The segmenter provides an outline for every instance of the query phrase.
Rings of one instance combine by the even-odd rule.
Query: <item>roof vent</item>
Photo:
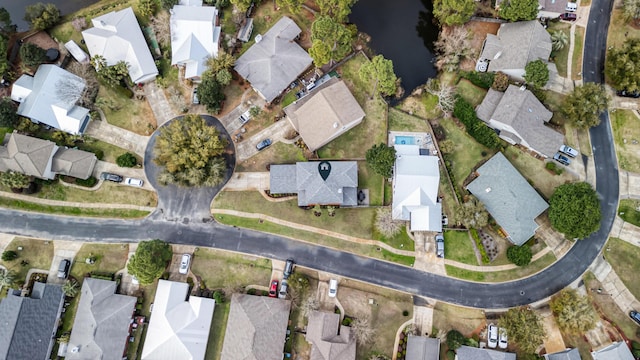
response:
[[[523,86],[520,86],[519,90],[521,91],[525,91],[526,90],[526,86],[525,85],[521,85]]]
[[[338,128],[339,125],[338,122],[334,122],[333,124],[333,128],[335,129]]]
[[[341,189],[340,187],[338,190],[338,193],[342,193],[343,191],[342,187]]]
[[[71,353],[78,353],[80,349],[79,350],[79,346],[77,346],[71,349]]]
[[[261,34],[257,34],[255,38],[255,43],[259,43],[262,39],[262,35]]]
[[[502,51],[500,51],[496,53],[494,57],[494,60],[498,59],[502,54]]]
[[[528,108],[528,112],[531,113],[532,113],[532,109],[530,108]]]
[[[491,187],[489,187],[485,189],[485,192],[488,193],[492,191]]]

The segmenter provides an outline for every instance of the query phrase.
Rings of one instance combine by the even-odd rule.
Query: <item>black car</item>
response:
[[[616,92],[617,96],[624,97],[636,98],[640,98],[640,91],[636,90],[637,91],[620,90]]]
[[[123,177],[119,175],[111,173],[103,172],[102,172],[100,176],[100,179],[114,182],[119,183],[123,181]]]
[[[640,313],[634,310],[633,310],[629,312],[629,314],[630,318],[634,321],[639,325],[640,325]]]
[[[57,277],[62,279],[66,279],[68,275],[69,270],[71,263],[68,259],[64,259],[60,262]]]

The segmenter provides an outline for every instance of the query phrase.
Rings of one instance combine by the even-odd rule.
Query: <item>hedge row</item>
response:
[[[484,73],[473,71],[463,71],[460,76],[468,80],[473,84],[477,86],[486,89],[490,89],[494,81],[494,72],[484,72]]]
[[[465,126],[468,134],[481,144],[492,149],[498,149],[501,145],[499,137],[492,129],[487,126],[478,118],[472,105],[462,98],[458,96],[455,103],[453,115],[461,121]]]
[[[469,230],[474,240],[479,251],[480,251],[483,264],[488,264],[490,263],[490,259],[486,252],[478,233],[476,229],[471,229]]]

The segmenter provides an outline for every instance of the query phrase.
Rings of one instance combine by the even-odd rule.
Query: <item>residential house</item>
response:
[[[476,109],[477,116],[498,133],[499,137],[511,144],[519,144],[543,156],[552,158],[563,144],[564,135],[545,125],[549,122],[553,115],[551,111],[547,110],[531,91],[510,84],[505,93],[490,88],[483,101]]]
[[[179,5],[175,5],[171,11],[170,22],[171,38],[172,60],[172,65],[178,65],[184,67],[185,71],[184,78],[199,81],[203,72],[206,70],[207,59],[214,58],[218,56],[220,34],[222,29],[218,24],[218,10],[212,6],[203,6],[202,4],[193,6]]]
[[[294,128],[300,135],[310,151],[315,151],[362,122],[365,113],[347,87],[343,80],[335,77],[319,86],[310,94],[284,108],[287,118]]]
[[[282,360],[287,333],[288,320],[292,301],[264,296],[256,296],[244,294],[232,294],[230,308],[221,356],[221,360],[246,360],[250,359],[269,360]]]
[[[489,348],[481,348],[465,346],[464,345],[456,350],[456,360],[461,360],[516,360],[516,354],[512,353],[488,349]]]
[[[307,341],[311,344],[310,360],[356,360],[356,340],[349,327],[340,324],[340,314],[320,311],[312,311],[308,318],[307,331],[305,337]]]
[[[270,165],[270,194],[298,194],[298,206],[324,205],[345,206],[357,206],[358,169],[356,161],[314,161],[310,162],[300,162],[288,165]]]
[[[501,227],[503,233],[510,241],[519,246],[526,242],[533,236],[538,227],[535,219],[549,207],[543,199],[519,172],[512,165],[500,151],[476,170],[477,178],[472,181],[466,188],[484,204],[487,210]]]
[[[392,219],[397,220],[410,221],[410,231],[425,231],[442,232],[442,205],[438,200],[438,189],[440,176],[438,156],[422,155],[418,145],[395,145],[396,153],[396,159],[394,167],[393,180]]]
[[[552,44],[550,35],[537,20],[501,24],[497,34],[498,35],[488,34],[482,48],[480,59],[488,62],[488,71],[495,72],[500,71],[518,80],[522,80],[525,73],[525,67],[529,62],[537,60],[542,60],[547,63],[552,50]],[[557,73],[556,66],[552,64],[550,72]]]
[[[141,358],[143,360],[170,360],[174,359],[195,360],[204,360],[216,300],[189,295],[189,287],[187,283],[159,280],[156,292],[153,309],[148,326]]]
[[[311,65],[312,60],[308,53],[294,41],[302,31],[291,18],[283,17],[263,35],[257,35],[254,44],[241,56],[237,60],[234,68],[243,78],[250,82],[255,91],[269,103],[277,97],[302,73]]]
[[[440,360],[440,339],[418,336],[409,335],[407,339],[407,344],[405,360]]]
[[[97,161],[95,154],[81,150],[59,147],[54,142],[15,133],[5,134],[4,142],[0,147],[0,172],[12,171],[43,179],[54,179],[57,174],[83,179],[89,178],[92,174]]]
[[[596,351],[592,351],[591,354],[594,360],[631,360],[635,359],[628,346],[623,340],[619,342],[614,342],[607,346]]]
[[[64,294],[61,287],[57,285],[50,285],[39,282],[34,282],[30,297],[23,297],[20,290],[9,290],[7,297],[0,301],[0,319],[2,319],[2,326],[0,326],[0,360],[22,359],[37,360],[48,360],[53,347],[64,300]]]
[[[566,349],[562,351],[543,355],[545,359],[546,360],[581,360],[581,357],[579,352],[578,349],[574,348],[572,349]]]
[[[117,282],[92,278],[85,278],[82,288],[65,360],[90,360],[94,359],[109,360],[120,360],[125,356],[131,323],[137,301],[137,297],[116,294]]]
[[[567,11],[566,9],[568,0],[538,0],[539,5],[538,8],[538,13],[537,17],[540,18],[554,19],[559,17],[563,13]],[[496,9],[499,9],[501,4],[506,0],[496,0]]]
[[[156,65],[132,8],[130,7],[118,11],[114,11],[92,19],[93,28],[82,31],[83,37],[91,57],[100,56],[106,60],[107,66],[112,66],[121,61],[127,62],[130,78],[133,83],[144,83],[154,80],[158,73]]]
[[[89,109],[76,105],[81,97],[86,85],[85,80],[55,65],[49,64],[41,64],[34,75],[23,74],[14,84],[11,93],[11,99],[20,103],[16,114],[29,118],[34,122],[41,123],[72,134],[83,134],[90,119]]]

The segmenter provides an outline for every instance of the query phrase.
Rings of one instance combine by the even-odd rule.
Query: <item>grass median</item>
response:
[[[60,215],[95,217],[116,218],[141,218],[146,216],[151,212],[142,210],[128,209],[88,208],[46,205],[19,200],[11,199],[0,196],[0,207],[12,209]]]
[[[552,253],[548,253],[537,260],[524,267],[519,267],[515,269],[509,270],[490,272],[482,272],[463,269],[449,265],[445,265],[446,271],[448,276],[470,281],[492,283],[502,282],[515,280],[532,275],[542,270],[555,262],[556,258]]]

